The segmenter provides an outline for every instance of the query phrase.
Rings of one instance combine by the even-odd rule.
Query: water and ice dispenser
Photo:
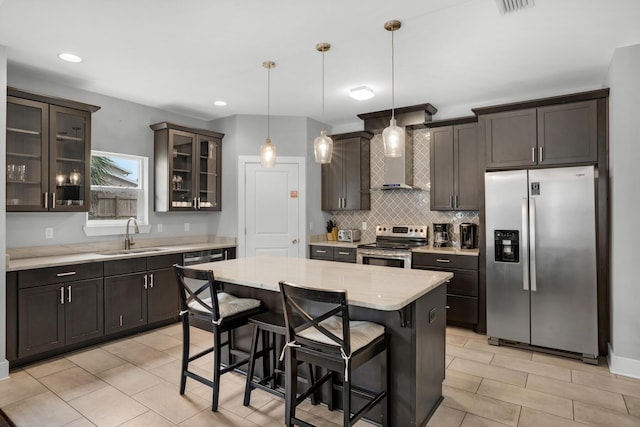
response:
[[[519,230],[494,230],[495,261],[500,262],[519,263]]]

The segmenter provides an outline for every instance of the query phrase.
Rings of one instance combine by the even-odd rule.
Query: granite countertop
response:
[[[6,269],[7,272],[64,265],[132,258],[138,257],[171,254],[212,249],[217,249],[235,247],[235,244],[227,243],[201,242],[199,243],[183,243],[175,245],[166,245],[150,247],[134,247],[127,253],[122,253],[123,249],[108,250],[92,252],[86,252],[58,255],[41,255],[28,258],[10,259]]]
[[[257,288],[279,292],[279,280],[285,280],[294,284],[323,289],[347,290],[349,304],[386,311],[399,310],[452,278],[453,274],[449,272],[424,270],[401,269],[377,266],[298,258],[288,258],[268,256],[258,256],[194,265],[189,267],[204,270],[210,269],[214,271],[217,280]]]
[[[479,256],[479,249],[462,249],[458,247],[442,247],[425,246],[421,247],[415,248],[411,251],[422,253],[432,253],[454,255],[460,255]]]
[[[363,242],[358,241],[356,242],[332,241],[328,241],[324,240],[326,241],[320,241],[310,242],[309,245],[312,246],[326,246],[339,247],[354,248],[358,248],[356,247]]]

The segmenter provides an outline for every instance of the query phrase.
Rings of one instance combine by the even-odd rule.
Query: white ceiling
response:
[[[30,73],[47,80],[207,120],[237,114],[267,114],[267,71],[261,65],[264,60],[273,60],[278,64],[271,72],[271,114],[305,116],[321,121],[321,54],[314,49],[317,42],[328,42],[333,46],[325,55],[326,123],[337,126],[358,121],[356,114],[391,109],[391,34],[382,27],[390,18],[402,21],[402,28],[395,33],[395,106],[399,107],[431,102],[439,111],[434,120],[470,114],[469,107],[602,88],[614,48],[640,43],[640,0],[536,0],[533,7],[501,16],[494,0],[268,0],[0,0],[0,44],[8,48],[9,73]],[[349,88],[367,84],[377,95],[368,101],[356,101],[346,96]],[[59,52],[74,52],[84,59],[80,64],[64,63],[56,57]],[[214,107],[213,102],[219,99],[229,102],[227,107]]]

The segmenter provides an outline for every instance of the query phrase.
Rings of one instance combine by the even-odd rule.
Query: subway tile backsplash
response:
[[[433,241],[432,223],[453,223],[453,238],[454,244],[459,245],[459,224],[465,222],[479,223],[478,211],[467,211],[447,212],[430,210],[430,179],[429,134],[427,129],[415,129],[413,133],[414,168],[413,173],[414,185],[424,190],[393,190],[381,191],[371,190],[371,211],[333,211],[333,219],[337,224],[339,228],[351,228],[362,229],[362,223],[367,222],[367,229],[362,231],[361,242],[370,242],[375,240],[375,225],[380,224],[413,224],[420,225],[424,224],[429,226],[429,242]],[[374,135],[371,141],[371,188],[379,187],[383,184],[384,158],[382,137],[380,133]]]

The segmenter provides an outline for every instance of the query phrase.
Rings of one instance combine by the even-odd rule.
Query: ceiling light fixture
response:
[[[359,101],[370,99],[375,95],[373,91],[373,90],[366,86],[361,86],[351,89],[350,88],[349,96]]]
[[[267,137],[265,143],[260,146],[260,160],[262,167],[268,168],[272,168],[275,166],[276,158],[276,147],[272,143],[270,136],[270,70],[277,65],[272,61],[263,61],[262,66],[268,70],[268,80],[267,103]]]
[[[322,128],[320,136],[316,137],[314,141],[314,152],[316,163],[323,164],[327,164],[331,162],[333,147],[333,142],[331,138],[326,135],[325,124],[325,104],[324,87],[325,78],[324,71],[325,67],[324,56],[325,52],[330,50],[330,44],[326,43],[318,43],[315,49],[322,53]]]
[[[77,63],[82,62],[82,58],[74,54],[70,53],[61,53],[57,56],[62,60],[63,60],[67,62]]]
[[[515,12],[534,5],[534,0],[496,0],[496,3],[501,15],[508,13]]]
[[[227,106],[227,102],[226,102],[222,100],[217,100],[219,101],[215,101],[214,104],[216,106]]]
[[[384,27],[386,30],[391,32],[391,68],[392,82],[391,86],[392,98],[392,104],[390,125],[384,129],[382,134],[384,149],[384,155],[387,157],[398,157],[402,156],[404,150],[405,134],[405,130],[397,126],[394,113],[395,101],[394,74],[394,32],[401,28],[401,23],[396,20],[392,20],[385,23]]]

